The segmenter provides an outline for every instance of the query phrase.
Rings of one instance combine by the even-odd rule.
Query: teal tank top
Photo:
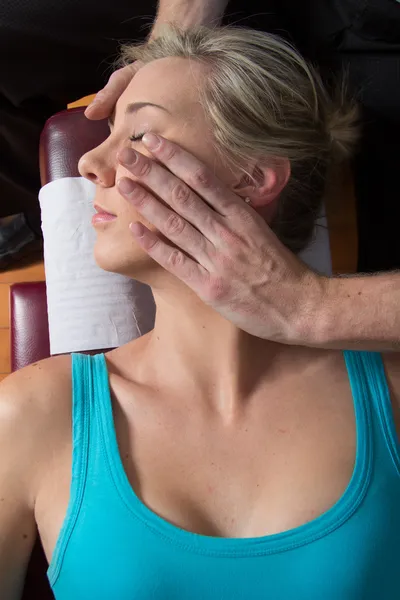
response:
[[[314,600],[384,600],[400,598],[400,455],[382,359],[378,353],[345,352],[345,358],[355,407],[357,446],[354,472],[345,492],[332,508],[314,520],[294,529],[273,535],[246,539],[208,537],[183,530],[164,520],[143,504],[131,487],[122,465],[115,434],[106,362],[103,353],[92,357],[78,354],[72,356],[73,396],[73,464],[69,506],[48,572],[49,578],[56,600]]]

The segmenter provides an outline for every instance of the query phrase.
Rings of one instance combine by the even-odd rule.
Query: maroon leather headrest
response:
[[[49,357],[50,353],[45,282],[37,283],[18,283],[11,286],[10,293],[11,346],[11,369],[14,371],[36,361]]]
[[[78,161],[82,155],[103,142],[109,134],[107,120],[89,121],[84,115],[84,108],[79,107],[57,113],[47,121],[41,135],[40,144],[40,171],[42,185],[54,180],[62,178],[79,176],[78,167]]]

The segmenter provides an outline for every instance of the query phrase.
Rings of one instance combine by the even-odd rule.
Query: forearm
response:
[[[187,28],[197,25],[219,25],[229,0],[159,0],[157,15],[151,35],[152,38],[157,34],[159,27],[168,23],[173,23],[183,28]]]
[[[326,280],[323,293],[314,314],[317,318],[313,319],[311,313],[309,326],[312,333],[311,345],[329,348],[383,351],[388,350],[400,350],[400,272],[393,272],[380,275],[345,277],[337,277]]]

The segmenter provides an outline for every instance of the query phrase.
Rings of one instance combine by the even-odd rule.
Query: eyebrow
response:
[[[129,104],[126,108],[125,115],[132,114],[147,106],[154,107],[161,109],[169,113],[168,109],[160,105],[148,102],[135,102]],[[108,120],[109,126],[114,126],[115,114],[116,109],[114,109]]]

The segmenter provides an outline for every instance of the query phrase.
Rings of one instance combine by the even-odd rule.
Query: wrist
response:
[[[336,306],[335,297],[336,291],[335,289],[334,280],[328,277],[309,271],[301,283],[301,289],[297,295],[297,307],[294,322],[293,344],[315,347],[326,347],[328,342],[334,319],[332,313],[331,306]]]
[[[332,277],[324,277],[322,284],[322,291],[319,303],[315,310],[315,316],[312,329],[312,333],[310,341],[311,346],[323,348],[331,348],[335,347],[335,343],[337,331],[339,324],[340,317],[337,311],[343,311],[344,308],[340,298],[341,294],[339,279]]]
[[[192,27],[204,25],[205,26],[216,26],[220,25],[224,11],[229,0],[175,0],[175,2],[160,2],[157,16],[148,39],[150,41],[156,38],[164,25],[173,24],[184,29],[188,29]]]
[[[400,288],[400,279],[395,273],[378,275],[354,275],[350,277],[334,277],[328,280],[325,289],[325,295],[313,332],[313,345],[323,348],[369,350],[379,351],[392,350],[398,351],[400,346],[400,321],[397,310]]]

